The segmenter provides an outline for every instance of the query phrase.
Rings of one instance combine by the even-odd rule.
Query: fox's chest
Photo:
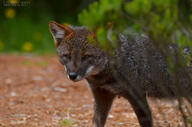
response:
[[[94,85],[96,87],[107,85],[109,85],[115,83],[116,81],[111,75],[110,78],[106,76],[105,76],[101,78],[87,78],[88,83]]]
[[[94,87],[102,87],[107,85],[114,84],[116,81],[112,74],[107,72],[103,72],[99,74],[98,75],[90,76],[87,78],[86,79],[88,83]]]

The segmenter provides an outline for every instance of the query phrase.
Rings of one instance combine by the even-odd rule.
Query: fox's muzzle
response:
[[[78,75],[76,72],[70,72],[68,75],[71,80],[76,80],[76,79]]]

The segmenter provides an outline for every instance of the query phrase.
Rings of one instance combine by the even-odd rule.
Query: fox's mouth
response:
[[[72,78],[71,76],[67,74],[68,79],[69,79],[74,82],[77,82],[83,80],[84,78],[79,75],[78,74],[76,78]]]
[[[80,76],[79,77],[78,75],[76,79],[72,79],[68,78],[74,82],[77,82],[83,80],[84,78]]]

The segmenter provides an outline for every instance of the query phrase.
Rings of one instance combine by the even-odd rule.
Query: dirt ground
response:
[[[93,99],[91,93],[88,88],[85,81],[74,83],[68,80],[65,74],[64,69],[58,60],[56,56],[24,56],[4,55],[0,55],[0,127],[57,127],[61,126],[76,127],[91,127],[91,123],[93,114]],[[181,114],[178,109],[178,102],[175,100],[171,101],[165,100],[150,99],[149,97],[149,102],[152,109],[155,127],[157,126],[162,127],[184,127],[182,120]],[[106,127],[139,127],[137,119],[132,109],[127,100],[120,98],[116,98],[111,111],[108,118],[107,122]]]

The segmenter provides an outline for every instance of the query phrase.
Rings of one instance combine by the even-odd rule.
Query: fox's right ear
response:
[[[49,24],[49,28],[52,35],[53,36],[56,47],[67,37],[72,34],[72,30],[67,26],[64,26],[53,21],[52,20]]]

